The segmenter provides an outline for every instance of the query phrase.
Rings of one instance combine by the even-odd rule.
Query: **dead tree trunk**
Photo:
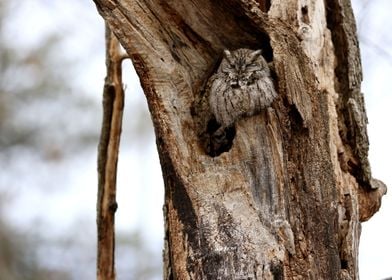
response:
[[[354,19],[349,1],[297,0],[284,1],[226,0],[219,1],[207,0],[94,0],[99,11],[130,56],[139,75],[149,106],[155,129],[157,142],[165,183],[165,215],[166,229],[164,263],[166,279],[358,279],[358,247],[361,222],[367,220],[377,211],[386,188],[380,181],[372,179],[367,157],[368,145],[363,97],[360,89],[362,74]],[[202,139],[209,136],[210,111],[197,105],[203,94],[204,85],[219,62],[224,49],[234,50],[239,48],[262,49],[266,59],[270,62],[279,95],[271,107],[257,115],[237,121],[229,144],[223,152],[209,156]]]

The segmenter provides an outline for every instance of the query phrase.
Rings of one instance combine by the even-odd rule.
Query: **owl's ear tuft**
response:
[[[229,50],[227,50],[227,49],[223,51],[224,57],[225,58],[227,59],[230,64],[233,64],[233,59],[232,55]]]
[[[231,54],[229,50],[225,49],[223,52],[225,57],[228,59],[231,58]]]
[[[253,51],[250,55],[251,61],[252,61],[254,60],[262,54],[262,50],[255,50],[257,51]]]

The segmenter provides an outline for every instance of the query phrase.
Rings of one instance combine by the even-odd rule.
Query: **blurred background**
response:
[[[104,75],[104,24],[91,0],[18,0],[0,0],[0,280],[40,279],[95,279],[96,229],[95,219],[97,178],[96,169],[96,154],[101,121],[101,100]],[[123,71],[126,94],[125,112],[118,171],[118,210],[116,215],[117,245],[117,279],[162,279],[163,215],[163,185],[152,125],[143,93],[131,63],[125,62]],[[353,4],[357,20],[364,72],[363,92],[365,96],[369,121],[370,160],[374,177],[381,179],[392,189],[392,174],[388,163],[392,156],[391,140],[392,100],[391,87],[392,63],[392,21],[390,15],[392,0],[354,0]],[[392,249],[391,198],[388,194],[383,200],[382,208],[370,221],[363,224],[360,245],[360,275],[362,280],[382,279],[392,276],[390,253]]]

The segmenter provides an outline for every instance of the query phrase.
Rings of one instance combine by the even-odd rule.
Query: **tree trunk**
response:
[[[203,0],[94,0],[100,12],[132,59],[146,96],[154,125],[165,184],[165,251],[164,255],[165,279],[358,279],[358,247],[360,232],[360,222],[367,220],[377,211],[386,188],[382,182],[371,178],[370,169],[367,157],[368,145],[363,97],[360,89],[362,74],[354,19],[349,1],[298,0],[282,1],[227,0],[223,1]],[[214,154],[208,152],[205,141],[210,135],[211,114],[208,107],[201,106],[206,82],[216,69],[224,49],[234,50],[239,48],[262,49],[264,57],[270,62],[278,96],[271,107],[254,116],[239,120],[231,134],[230,142],[224,150]]]

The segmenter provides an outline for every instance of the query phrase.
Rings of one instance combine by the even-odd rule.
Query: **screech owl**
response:
[[[224,128],[233,125],[235,121],[243,117],[256,114],[270,105],[277,96],[271,76],[269,67],[260,50],[253,50],[242,48],[232,51],[224,50],[224,55],[221,63],[216,73],[212,75],[208,82],[209,86],[209,106],[217,122]]]

